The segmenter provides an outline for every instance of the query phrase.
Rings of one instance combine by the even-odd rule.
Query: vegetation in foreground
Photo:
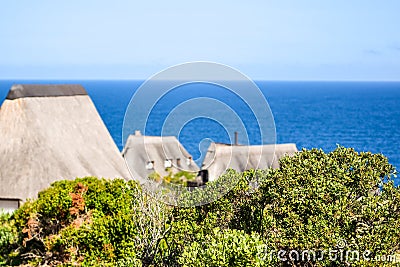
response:
[[[239,173],[230,171],[211,186],[222,186],[233,179],[238,181],[234,188],[223,197],[207,205],[187,208],[171,207],[159,202],[143,193],[140,186],[133,181],[99,179],[91,177],[56,182],[48,189],[40,193],[37,200],[26,203],[11,216],[4,215],[0,216],[0,265],[24,265],[142,266],[387,266],[393,265],[394,256],[400,261],[400,190],[393,185],[392,179],[395,170],[381,154],[358,153],[351,149],[339,147],[328,155],[320,150],[304,150],[291,157],[281,158],[280,169]]]

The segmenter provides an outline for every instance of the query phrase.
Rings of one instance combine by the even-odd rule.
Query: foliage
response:
[[[99,264],[112,266],[129,264],[135,266],[141,266],[142,262],[152,262],[158,246],[158,241],[165,231],[163,222],[165,206],[142,193],[139,185],[133,181],[126,182],[120,179],[108,180],[88,177],[86,178],[79,178],[73,181],[60,181],[53,183],[50,188],[40,193],[36,201],[26,203],[13,215],[20,238],[19,253],[9,260],[9,264],[24,262],[43,264],[58,264],[73,263],[91,266]]]
[[[169,174],[165,176],[161,176],[158,172],[153,172],[149,174],[149,179],[159,182],[161,181],[165,184],[169,184],[171,183],[173,184],[187,186],[187,182],[192,181],[196,178],[197,174],[192,172],[181,170],[177,172],[173,172],[171,168],[167,168],[165,169],[168,173]]]
[[[48,189],[40,193],[37,200],[27,202],[9,218],[1,217],[0,237],[1,243],[0,251],[1,259],[11,265],[26,264],[34,265],[45,264],[120,266],[296,266],[390,266],[387,257],[395,255],[400,261],[400,190],[393,185],[394,168],[383,155],[366,152],[358,153],[351,149],[340,147],[329,153],[316,149],[305,150],[280,160],[280,168],[272,170],[251,170],[240,174],[231,170],[196,194],[180,196],[185,207],[167,206],[145,194],[137,183],[132,181],[99,179],[90,177],[56,182]],[[347,251],[360,251],[360,260],[352,258],[313,257],[303,252],[332,250],[343,253]],[[214,194],[224,194],[220,198],[206,205],[190,206],[204,196],[214,198]],[[370,260],[365,260],[362,256],[367,250]]]
[[[194,241],[190,246],[186,246],[178,261],[183,266],[206,266],[225,267],[236,266],[240,267],[245,266],[258,267],[271,265],[271,263],[265,256],[266,247],[261,240],[258,234],[254,233],[250,235],[247,234],[242,231],[233,229],[220,230],[219,228],[216,228],[208,234],[203,235],[199,234],[198,241]]]
[[[14,225],[14,221],[10,219],[10,214],[0,212],[0,265],[5,264],[5,263],[7,259],[7,255],[13,251],[11,250],[15,247],[15,243],[17,242],[17,234],[16,229]]]
[[[329,252],[337,250],[366,252],[371,251],[368,259],[382,259],[382,256],[395,255],[400,256],[400,213],[399,209],[400,191],[393,186],[392,178],[395,174],[395,170],[388,162],[387,158],[380,154],[358,153],[351,149],[340,147],[328,154],[320,150],[304,150],[291,157],[285,157],[280,160],[280,169],[249,171],[240,175],[231,171],[219,179],[234,179],[240,177],[234,187],[222,198],[208,205],[184,209],[175,207],[174,216],[177,220],[173,224],[170,240],[180,240],[173,243],[175,247],[164,254],[164,258],[172,258],[171,262],[176,262],[178,257],[182,265],[191,264],[190,257],[181,258],[179,251],[191,251],[191,246],[201,243],[214,227],[218,227],[222,230],[229,229],[240,230],[249,235],[256,233],[261,236],[262,242],[268,249],[268,259],[283,265],[288,264],[323,266],[346,266],[350,264],[357,266],[371,266],[392,264],[384,261],[372,262],[361,257],[358,262],[349,257],[338,260],[327,255],[316,260],[312,257],[285,258],[287,261],[278,260],[278,251],[301,253],[308,250]]]
[[[343,249],[356,249],[362,252],[366,250],[372,251],[373,255],[392,255],[398,253],[400,249],[400,212],[398,208],[400,197],[399,189],[394,187],[391,178],[394,173],[394,169],[383,155],[367,153],[358,153],[351,149],[339,147],[334,151],[326,155],[322,150],[304,150],[293,157],[283,158],[280,162],[280,168],[269,172],[260,181],[257,200],[253,205],[263,212],[262,219],[255,223],[253,228],[266,238],[274,238],[277,249],[304,251],[308,249],[328,249],[337,247],[339,243],[345,241],[347,246]],[[382,184],[384,178],[388,179],[388,183]],[[377,186],[381,186],[380,192]]]

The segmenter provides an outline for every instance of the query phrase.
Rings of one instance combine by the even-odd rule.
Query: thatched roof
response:
[[[156,172],[163,176],[169,175],[167,170],[166,172],[166,168],[170,163],[171,167],[170,170],[175,173],[181,170],[198,173],[199,168],[195,163],[192,157],[177,139],[175,136],[144,136],[137,134],[128,136],[127,141],[122,153],[130,170],[134,170],[142,179],[146,179],[152,173]]]
[[[215,143],[211,143],[204,159],[202,169],[207,169],[208,171],[210,181],[217,179],[221,175],[228,169],[233,169],[240,172],[251,169],[259,169],[276,168],[280,166],[278,160],[286,154],[290,155],[298,151],[295,144],[260,145],[250,146],[234,145]]]
[[[47,187],[56,180],[87,176],[94,176],[110,178],[120,177],[128,179],[130,177],[125,164],[114,142],[90,98],[83,87],[79,85],[14,85],[2,105],[0,111],[0,169],[0,198],[14,198],[23,199],[36,197],[38,192]]]

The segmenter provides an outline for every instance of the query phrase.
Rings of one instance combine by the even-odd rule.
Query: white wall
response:
[[[0,199],[0,212],[12,213],[14,211],[19,208],[20,201],[16,199]]]

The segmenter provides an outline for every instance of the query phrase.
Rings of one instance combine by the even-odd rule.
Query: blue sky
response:
[[[75,79],[144,79],[169,66],[190,61],[214,61],[235,67],[253,79],[290,80],[400,80],[400,0],[351,0],[328,0],[224,1],[56,1],[0,1],[0,78]]]

